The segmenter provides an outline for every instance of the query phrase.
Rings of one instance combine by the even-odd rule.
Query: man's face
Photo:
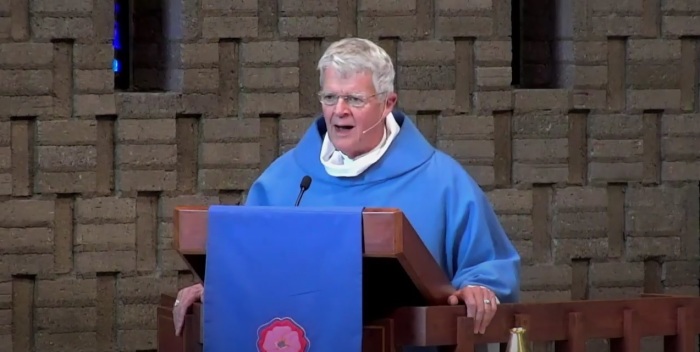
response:
[[[360,73],[345,77],[341,75],[333,68],[329,68],[324,71],[324,80],[321,95],[322,100],[330,100],[334,97],[340,97],[335,104],[327,104],[322,102],[323,115],[327,126],[329,138],[335,147],[349,157],[353,158],[372,150],[382,139],[384,132],[384,118],[391,110],[395,104],[397,94],[393,93],[378,96],[373,84],[371,73]]]

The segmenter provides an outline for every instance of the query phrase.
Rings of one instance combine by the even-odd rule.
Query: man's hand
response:
[[[198,300],[204,301],[204,288],[202,284],[197,284],[181,289],[178,293],[173,309],[173,318],[176,336],[180,336],[184,322],[184,318],[189,307]]]
[[[496,312],[497,308],[497,299],[494,293],[488,288],[477,286],[467,286],[453,293],[448,299],[449,305],[456,305],[461,301],[465,303],[467,307],[468,318],[469,317],[474,319],[474,334],[483,334]]]

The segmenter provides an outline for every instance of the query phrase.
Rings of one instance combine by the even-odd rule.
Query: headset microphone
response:
[[[379,125],[384,119],[384,117],[380,115],[380,117],[374,125],[373,125],[369,128],[363,131],[362,132],[363,135],[369,131],[373,129]]]

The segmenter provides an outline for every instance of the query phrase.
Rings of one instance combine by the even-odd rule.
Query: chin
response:
[[[351,144],[346,141],[338,140],[334,140],[336,141],[332,141],[334,147],[345,154],[349,151],[353,149]]]
[[[357,142],[358,138],[358,137],[353,134],[350,134],[340,135],[336,133],[330,133],[329,136],[331,141],[336,147],[345,146],[349,146]]]
[[[353,151],[356,147],[354,142],[353,142],[348,138],[340,138],[334,137],[336,138],[331,138],[331,142],[335,148],[337,150],[342,152],[343,154],[348,155],[348,153]]]

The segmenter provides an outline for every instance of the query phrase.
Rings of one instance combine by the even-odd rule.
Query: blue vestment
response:
[[[398,208],[403,212],[437,262],[452,281],[453,286],[458,289],[468,285],[481,285],[490,288],[502,303],[516,302],[519,297],[519,281],[520,257],[501,225],[485,194],[459,163],[445,153],[435,149],[423,136],[412,121],[402,111],[396,110],[392,113],[402,129],[381,159],[357,177],[334,177],[327,174],[319,159],[321,147],[326,128],[324,118],[318,117],[295,147],[275,160],[252,185],[246,200],[246,205],[293,206],[297,198],[300,180],[307,174],[314,180],[302,199],[300,206],[349,206]]]

